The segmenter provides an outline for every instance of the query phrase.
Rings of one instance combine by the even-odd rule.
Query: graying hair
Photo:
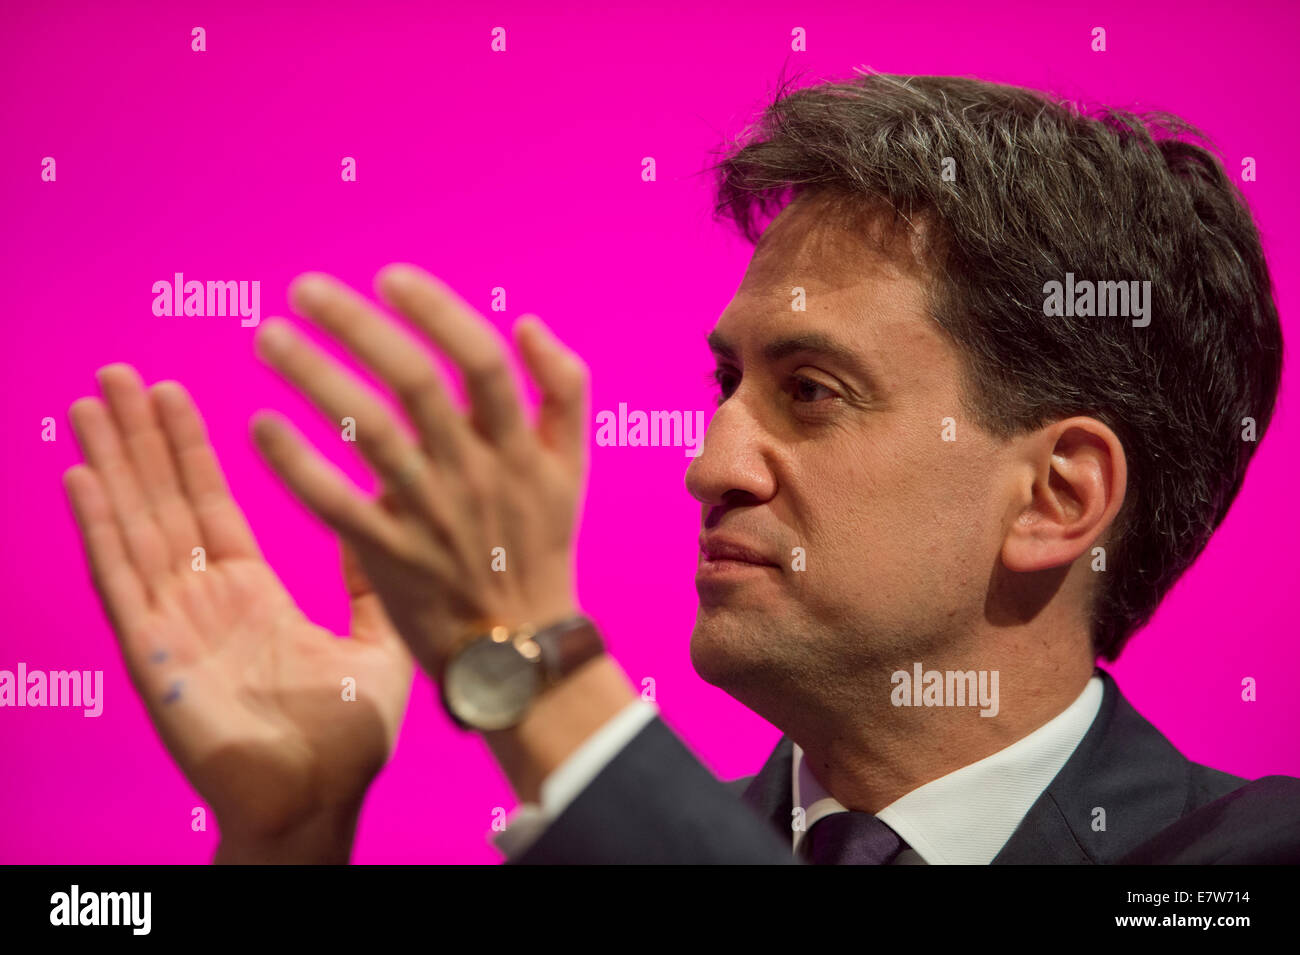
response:
[[[967,78],[868,74],[791,91],[786,82],[756,122],[723,148],[711,170],[717,177],[715,216],[731,221],[751,243],[787,202],[804,195],[831,197],[847,216],[885,207],[916,237],[918,216],[934,224],[923,236],[934,279],[933,316],[963,351],[969,409],[991,433],[1008,437],[1075,414],[1097,417],[1118,434],[1125,451],[1130,481],[1091,614],[1095,653],[1111,661],[1204,548],[1238,492],[1257,443],[1242,439],[1242,418],[1252,417],[1261,438],[1272,416],[1281,375],[1282,335],[1260,238],[1244,199],[1198,130],[1172,114],[1101,108],[1090,112],[1041,92]],[[1046,318],[1043,311],[1045,282],[1062,280],[1067,271],[1084,278],[1151,280],[1153,305],[1149,328],[1116,318]],[[945,157],[955,162],[955,182],[940,177]]]

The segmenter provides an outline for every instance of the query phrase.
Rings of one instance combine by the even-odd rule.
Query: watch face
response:
[[[539,666],[522,655],[510,641],[500,643],[484,638],[470,644],[449,663],[444,678],[444,695],[448,706],[457,717],[476,728],[486,730],[507,728],[518,722],[539,690]]]

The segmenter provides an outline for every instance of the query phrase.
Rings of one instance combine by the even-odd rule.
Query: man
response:
[[[711,862],[928,863],[1300,860],[1300,780],[1271,776],[1254,783],[1190,763],[1127,704],[1095,659],[1113,660],[1204,546],[1236,494],[1256,444],[1242,439],[1243,418],[1266,429],[1280,380],[1281,333],[1257,233],[1239,197],[1211,155],[1122,113],[1093,121],[1032,92],[955,78],[869,76],[778,97],[749,140],[719,162],[719,205],[758,246],[738,292],[711,333],[720,401],[686,485],[702,506],[700,609],[690,646],[696,670],[786,733],[756,778],[731,790],[707,773],[632,688],[573,599],[571,538],[587,462],[586,369],[534,320],[514,330],[524,364],[543,397],[535,427],[526,420],[497,335],[436,279],[408,266],[381,271],[376,288],[420,335],[395,327],[349,290],[319,275],[294,284],[294,307],[336,338],[397,393],[413,434],[367,388],[281,321],[262,324],[258,352],[335,422],[355,419],[358,446],[386,489],[367,501],[277,416],[254,419],[257,447],[298,499],[339,533],[356,617],[354,640],[329,640],[304,620],[266,566],[225,487],[192,405],[174,382],[145,391],[132,370],[116,365],[100,373],[107,404],[84,398],[71,411],[88,460],[66,476],[95,575],[135,680],[166,743],[221,821],[219,860],[346,860],[364,789],[387,757],[405,698],[405,647],[437,682],[453,719],[482,733],[524,803],[501,844],[517,862]],[[471,409],[459,414],[420,342],[441,348],[462,372]],[[367,667],[346,722],[337,719],[339,675]],[[193,547],[206,547],[206,571],[193,571]]]

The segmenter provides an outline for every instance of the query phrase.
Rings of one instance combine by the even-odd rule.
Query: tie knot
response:
[[[892,862],[905,846],[903,840],[885,823],[871,813],[850,810],[833,813],[816,821],[805,835],[801,848],[810,862],[820,865],[883,865]]]

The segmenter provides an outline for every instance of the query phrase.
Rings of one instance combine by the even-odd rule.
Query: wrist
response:
[[[442,704],[449,717],[460,729],[482,732],[501,730],[517,725],[539,697],[606,650],[599,628],[584,613],[572,613],[540,625],[531,621],[515,626],[489,622],[489,630],[470,635],[449,659],[438,682]]]
[[[513,631],[525,625],[538,629],[560,621],[583,615],[583,610],[573,601],[564,600],[537,607],[532,613],[487,614],[468,624],[462,626],[459,632],[450,639],[441,642],[424,656],[421,666],[434,682],[439,685],[443,682],[449,662],[469,643],[480,638],[497,626],[504,626]]]
[[[348,864],[360,811],[359,805],[323,808],[283,829],[273,832],[248,832],[219,824],[221,836],[212,864]]]
[[[537,698],[519,723],[508,729],[481,732],[481,735],[509,780],[518,798],[525,802],[539,803],[541,783],[612,717],[637,698],[636,691],[615,660],[605,652],[586,663]]]

